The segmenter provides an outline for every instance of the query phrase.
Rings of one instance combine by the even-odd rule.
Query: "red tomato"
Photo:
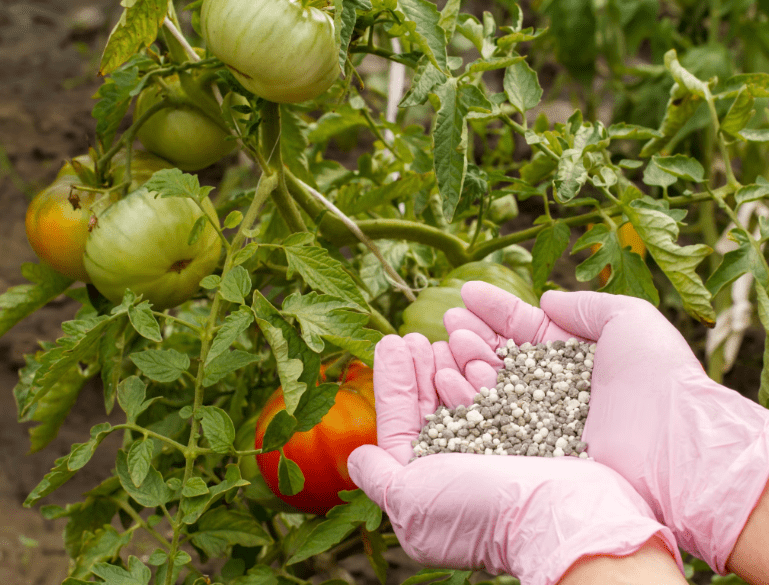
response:
[[[338,495],[338,491],[358,489],[350,478],[347,468],[347,459],[352,451],[362,444],[376,444],[376,415],[373,398],[373,371],[361,363],[353,362],[343,375],[335,403],[319,424],[308,431],[295,433],[283,449],[285,455],[299,466],[305,478],[304,489],[296,495],[287,496],[280,493],[278,485],[279,450],[255,456],[261,473],[273,493],[283,501],[305,512],[323,516],[333,507],[344,503]],[[255,448],[260,450],[266,429],[277,412],[285,408],[282,389],[278,388],[267,402],[256,424]]]

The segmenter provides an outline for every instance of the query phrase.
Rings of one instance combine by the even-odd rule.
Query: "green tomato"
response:
[[[313,99],[327,90],[339,76],[339,54],[335,38],[334,21],[327,13],[314,7],[304,6],[300,0],[204,0],[201,10],[201,27],[208,49],[225,64],[244,87],[255,94],[269,101],[283,103],[295,103]]]
[[[457,268],[448,274],[438,287],[427,288],[420,292],[416,300],[403,312],[403,323],[399,329],[399,334],[403,336],[409,333],[416,332],[423,334],[432,343],[438,341],[448,341],[448,334],[443,324],[443,316],[447,310],[465,306],[461,297],[461,288],[464,283],[473,280],[484,281],[504,289],[530,304],[538,306],[538,299],[531,286],[517,274],[503,265],[487,262],[471,262]]]
[[[147,150],[166,159],[184,171],[196,171],[214,164],[234,149],[236,144],[234,140],[227,138],[231,135],[224,128],[221,121],[215,121],[199,108],[190,104],[189,106],[164,108],[152,115],[137,131],[137,138]],[[159,85],[153,85],[144,89],[138,97],[134,112],[134,120],[138,119],[149,108],[163,99],[166,90]],[[177,75],[165,78],[166,83],[175,95],[184,95]]]
[[[178,305],[192,296],[198,289],[200,281],[217,267],[222,244],[214,227],[207,220],[199,237],[191,246],[188,242],[193,227],[204,212],[190,199],[174,197],[162,198],[145,189],[139,189],[118,201],[99,214],[86,242],[84,257],[85,268],[97,290],[115,304],[120,303],[127,288],[151,302],[156,310],[163,310]],[[207,197],[203,202],[203,208],[213,221],[218,222],[214,206]]]

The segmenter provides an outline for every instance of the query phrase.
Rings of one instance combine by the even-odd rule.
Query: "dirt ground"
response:
[[[36,260],[24,234],[24,215],[30,197],[53,178],[65,158],[85,153],[96,126],[90,115],[92,96],[100,84],[96,71],[101,49],[120,9],[118,0],[0,0],[0,211],[0,294],[11,286],[24,283],[19,268],[22,263]],[[21,503],[52,466],[55,459],[69,452],[70,444],[87,440],[89,427],[105,420],[100,389],[95,383],[86,387],[56,440],[41,453],[26,455],[29,448],[25,425],[18,424],[12,391],[25,353],[34,352],[38,340],[53,340],[61,334],[59,323],[73,316],[77,306],[64,296],[15,327],[0,340],[0,583],[19,585],[57,585],[65,579],[68,561],[60,539],[65,521],[43,521],[38,509],[24,509]],[[100,449],[110,457],[95,457],[75,478],[44,501],[48,504],[62,504],[79,500],[80,494],[110,475],[116,445],[108,440]],[[761,366],[762,338],[751,331],[743,353],[747,356],[740,367],[726,382],[754,398]],[[348,569],[354,574],[363,570],[357,561],[351,560]],[[109,422],[118,422],[119,412],[114,412]],[[393,561],[408,564],[404,558]]]

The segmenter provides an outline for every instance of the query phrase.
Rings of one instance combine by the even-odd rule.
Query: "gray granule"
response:
[[[426,423],[416,440],[412,441],[415,458],[437,453],[455,452],[500,455],[518,455],[551,457],[568,456],[588,458],[587,445],[581,438],[588,412],[595,345],[571,339],[567,341],[555,341],[534,345],[527,343],[518,346],[511,340],[497,350],[497,355],[503,359],[504,367],[498,374],[496,387],[482,388],[469,406],[460,405],[455,410],[440,406],[435,413],[425,416]]]

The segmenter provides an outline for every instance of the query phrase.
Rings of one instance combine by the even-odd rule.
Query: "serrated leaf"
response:
[[[173,495],[172,491],[166,484],[158,470],[154,468],[151,464],[145,477],[141,485],[137,487],[133,483],[130,471],[129,471],[126,452],[122,449],[118,451],[116,462],[116,471],[122,487],[134,500],[142,506],[151,508],[162,505],[170,501]]]
[[[358,187],[343,192],[349,196],[339,198],[335,205],[348,215],[353,216],[376,207],[390,204],[393,200],[411,197],[415,193],[432,184],[433,179],[431,173],[421,174],[407,171],[396,180],[379,187],[364,191]]]
[[[331,257],[326,249],[315,246],[285,246],[285,251],[288,262],[287,278],[291,278],[297,271],[310,288],[329,294],[351,302],[363,310],[368,310],[368,306],[353,279],[343,268],[342,263]]]
[[[23,276],[35,284],[20,285],[8,288],[0,297],[0,338],[18,322],[42,307],[65,291],[75,281],[62,275],[43,264],[24,263],[21,268]]]
[[[582,155],[582,151],[577,149],[567,149],[563,153],[558,163],[554,183],[554,195],[557,201],[564,203],[576,197],[588,178],[588,174],[583,162]]]
[[[590,257],[576,267],[576,276],[579,281],[585,282],[597,277],[607,265],[611,265],[611,274],[606,284],[600,291],[640,298],[647,300],[656,306],[659,305],[659,295],[653,283],[652,275],[641,256],[634,252],[630,251],[629,246],[623,247],[619,239],[618,232],[611,232],[605,224],[598,224],[577,240],[572,249],[572,254],[581,250],[598,245],[601,245]]]
[[[92,570],[95,575],[101,578],[110,585],[147,585],[152,577],[151,570],[136,557],[132,555],[130,555],[127,570],[115,565],[104,563],[97,563]]]
[[[677,57],[676,49],[670,49],[664,56],[665,66],[679,85],[685,88],[690,92],[707,101],[711,96],[708,84],[700,80],[682,66]]]
[[[139,304],[128,308],[128,315],[131,323],[135,330],[143,337],[152,341],[158,342],[162,342],[162,338],[159,325],[151,309],[148,301],[144,301]]]
[[[191,540],[194,545],[202,550],[210,557],[224,557],[233,545],[240,545],[244,547],[254,547],[268,545],[273,541],[256,518],[247,512],[218,507],[209,511],[201,517],[198,523],[198,531],[191,534]]]
[[[441,102],[436,115],[435,127],[432,134],[435,172],[439,190],[443,204],[443,214],[447,221],[451,222],[461,194],[468,162],[466,157],[467,141],[467,128],[465,120],[468,110],[462,102],[455,78],[450,78],[443,84],[435,88],[435,93]]]
[[[219,292],[222,297],[226,300],[234,303],[241,304],[245,304],[245,298],[250,292],[253,283],[247,270],[241,266],[235,266],[227,273],[220,283]]]
[[[348,492],[340,492],[339,496],[350,504],[336,506],[330,510],[326,516],[326,520],[315,527],[299,548],[287,562],[287,564],[294,564],[327,550],[339,543],[354,530],[363,523],[368,531],[376,530],[381,523],[383,511],[359,490]]]
[[[239,310],[229,314],[218,330],[214,338],[208,353],[205,364],[207,366],[214,359],[230,348],[232,344],[254,321],[254,316],[252,311],[246,307],[240,307]]]
[[[368,315],[352,311],[358,308],[353,304],[329,295],[319,295],[313,291],[303,296],[296,294],[291,295],[283,301],[283,313],[296,317],[302,327],[302,337],[312,350],[319,353],[323,350],[325,339],[358,357],[366,363],[373,363],[373,347],[382,337],[381,333],[365,328],[369,319]]]
[[[187,498],[200,496],[210,494],[209,489],[205,481],[200,477],[192,477],[183,485],[182,495]]]
[[[94,96],[96,102],[92,110],[92,117],[97,121],[96,128],[96,133],[105,148],[112,145],[116,133],[129,108],[132,98],[134,89],[140,84],[139,70],[137,66],[132,66],[130,61],[125,67],[115,71],[100,87]]]
[[[123,2],[125,9],[120,19],[111,32],[101,58],[99,70],[101,75],[108,75],[141,50],[147,47],[157,39],[159,29],[166,15],[168,7],[166,0],[133,0],[127,3]]]
[[[524,59],[513,64],[506,69],[503,80],[503,85],[505,93],[509,101],[519,112],[524,113],[538,105],[543,94],[536,72],[532,70]]]
[[[99,343],[99,358],[102,364],[101,371],[101,378],[104,390],[105,412],[110,415],[114,406],[117,391],[123,372],[122,370],[126,343],[126,333],[128,320],[121,318],[112,322],[107,328]]]
[[[294,432],[307,432],[320,422],[334,404],[339,387],[337,383],[323,383],[309,389],[302,397],[298,406],[293,415],[297,422]]]
[[[750,242],[750,238],[744,230],[736,228],[729,233],[730,238],[738,244],[738,248],[730,251],[725,254],[720,264],[707,280],[706,287],[714,297],[725,286],[729,285],[740,276],[748,272],[754,276],[759,286],[769,287],[769,275],[766,271],[764,262]]]
[[[32,491],[27,497],[24,502],[24,507],[30,507],[40,500],[60,487],[70,479],[76,472],[68,470],[69,453],[68,455],[57,459],[51,471],[45,475],[43,479]]]
[[[305,479],[301,470],[297,464],[286,457],[281,450],[279,459],[278,472],[279,490],[281,494],[288,496],[297,495],[304,487]]]
[[[133,531],[127,531],[121,535],[111,526],[105,525],[99,527],[91,533],[84,534],[80,553],[74,561],[69,573],[74,578],[90,578],[95,569],[101,566],[101,562],[111,560],[118,556],[123,548],[131,542]]]
[[[403,11],[407,19],[416,25],[413,34],[415,42],[440,71],[447,71],[446,34],[439,24],[440,14],[434,4],[428,0],[399,0],[398,5]]]
[[[177,168],[163,169],[155,172],[149,180],[142,187],[151,192],[157,192],[162,198],[171,197],[191,198],[196,201],[202,201],[214,188],[209,186],[201,187],[197,176],[183,172]]]
[[[228,414],[220,408],[212,406],[201,406],[199,410],[202,428],[205,436],[214,452],[225,454],[229,452],[232,447],[235,436],[235,428],[233,423]]]
[[[172,382],[180,378],[185,371],[187,371],[190,365],[190,360],[188,356],[173,349],[163,350],[150,349],[139,352],[134,352],[127,357],[149,378],[157,382],[166,383]]]
[[[209,362],[205,367],[203,382],[203,387],[209,387],[215,384],[229,374],[249,365],[261,359],[255,354],[240,350],[233,350],[231,351],[225,351]]]
[[[645,184],[651,186],[667,187],[676,183],[677,177],[665,171],[656,164],[656,157],[652,157],[646,168],[644,170],[643,179],[642,179]]]
[[[137,417],[156,399],[145,401],[146,391],[146,384],[137,376],[131,376],[119,383],[117,394],[118,401],[121,407],[126,414],[128,422],[134,423]]]
[[[127,457],[127,465],[131,481],[135,487],[141,486],[145,479],[150,469],[154,450],[154,444],[152,440],[140,440],[134,442],[129,449]]]
[[[706,179],[704,169],[700,163],[696,159],[680,154],[672,156],[660,156],[656,155],[652,157],[653,162],[662,170],[674,176],[688,181],[697,182],[702,182]]]
[[[747,124],[753,116],[754,112],[753,108],[755,100],[745,85],[739,92],[723,120],[721,122],[720,129],[731,136],[736,137],[740,131],[744,129]]]
[[[445,74],[435,67],[431,61],[425,57],[419,60],[410,89],[398,105],[402,108],[420,105],[426,102],[430,93],[433,93],[436,87],[446,82],[447,78]]]
[[[569,245],[570,229],[565,223],[558,221],[539,232],[532,250],[533,282],[535,291],[540,294],[550,274],[555,263],[562,255]]]
[[[257,323],[271,347],[277,363],[277,367],[284,395],[285,404],[289,414],[293,413],[297,406],[302,395],[308,387],[315,385],[320,371],[320,356],[312,352],[294,328],[285,321],[278,311],[259,291],[255,291],[253,297],[253,308]]]
[[[685,309],[690,315],[709,326],[715,324],[715,313],[711,305],[711,295],[696,272],[696,266],[708,255],[713,252],[711,248],[703,244],[692,245],[681,247],[677,245],[679,230],[677,223],[665,211],[663,202],[644,197],[629,204],[622,204],[623,210],[646,245],[649,253],[664,272],[680,295]]]
[[[769,194],[769,182],[761,176],[759,176],[755,184],[743,186],[735,193],[735,200],[738,207],[743,204],[748,202],[766,198]]]
[[[670,91],[670,97],[668,101],[664,118],[659,129],[663,137],[654,138],[645,144],[638,156],[645,158],[660,152],[672,139],[693,115],[702,102],[702,98],[688,90],[678,83],[674,83]]]
[[[268,425],[263,438],[261,450],[264,453],[276,450],[286,444],[295,431],[297,424],[297,420],[284,409],[278,411]]]
[[[232,266],[239,266],[249,260],[257,252],[259,248],[259,244],[256,242],[251,242],[235,253],[232,260]]]

